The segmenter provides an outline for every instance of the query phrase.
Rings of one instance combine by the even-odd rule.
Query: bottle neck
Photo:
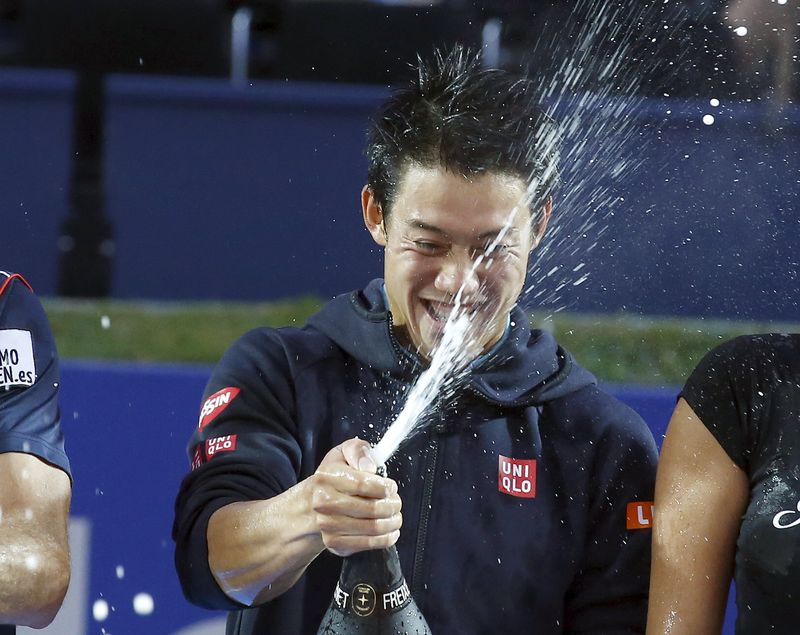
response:
[[[340,578],[335,591],[334,602],[338,608],[346,611],[350,609],[359,616],[366,616],[376,612],[381,613],[393,612],[404,608],[411,600],[410,590],[404,578],[396,548],[393,546],[385,549],[359,552],[344,559]]]

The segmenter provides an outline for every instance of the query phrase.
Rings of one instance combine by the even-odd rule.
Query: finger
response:
[[[369,498],[385,498],[396,494],[398,490],[397,483],[390,479],[356,469],[346,465],[340,465],[334,467],[320,466],[315,476],[320,487],[327,488],[332,488],[344,494]]]
[[[373,519],[390,517],[400,512],[402,507],[402,502],[397,494],[384,498],[366,498],[358,496],[351,496],[335,490],[323,488],[319,488],[312,493],[312,507],[316,513],[334,516],[345,516],[353,518]]]
[[[341,450],[348,465],[357,469],[373,473],[377,472],[377,465],[370,451],[370,444],[356,437],[345,442],[340,445]]]
[[[363,537],[341,536],[328,536],[328,542],[323,541],[327,549],[338,556],[345,557],[362,551],[387,548],[395,544],[399,538],[400,532],[396,531],[382,536]]]
[[[380,536],[397,531],[402,527],[402,514],[396,513],[390,517],[384,518],[367,519],[335,516],[329,516],[322,514],[317,515],[317,524],[322,535],[339,536],[365,536]]]

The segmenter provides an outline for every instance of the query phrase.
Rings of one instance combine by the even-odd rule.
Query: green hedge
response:
[[[308,297],[278,302],[250,304],[232,303],[162,303],[44,299],[62,358],[201,363],[214,363],[234,340],[249,329],[259,326],[301,325],[323,303],[319,299]],[[777,331],[800,331],[797,325],[638,317],[631,315],[589,315],[558,313],[539,325],[553,332],[561,344],[574,353],[580,362],[604,381],[658,385],[679,385],[705,352],[723,340],[745,333]],[[537,315],[531,319],[537,325]]]

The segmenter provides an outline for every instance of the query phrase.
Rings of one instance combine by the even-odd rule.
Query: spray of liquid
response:
[[[403,408],[377,445],[372,450],[373,457],[379,465],[385,464],[404,440],[408,438],[423,418],[425,412],[447,384],[452,385],[469,360],[467,349],[463,344],[470,326],[469,318],[457,305],[449,316],[443,332],[443,337],[433,351],[430,365],[422,374],[409,392]]]
[[[637,115],[644,101],[639,89],[644,82],[654,83],[654,76],[667,70],[676,71],[682,60],[670,58],[668,70],[659,56],[660,47],[679,29],[686,18],[677,2],[578,0],[567,23],[548,24],[531,52],[531,66],[538,79],[543,104],[549,107],[555,125],[542,128],[543,138],[533,139],[541,155],[551,157],[543,171],[529,178],[528,201],[536,200],[540,184],[549,182],[550,171],[562,166],[553,217],[548,234],[529,262],[528,282],[521,299],[527,304],[535,303],[553,313],[569,306],[563,291],[582,286],[590,277],[591,267],[586,265],[591,253],[606,236],[607,220],[623,201],[615,194],[615,182],[642,167],[644,151],[638,143]],[[379,465],[385,463],[408,437],[420,427],[429,409],[450,391],[454,391],[469,372],[469,363],[478,353],[469,345],[479,334],[471,317],[462,308],[460,289],[438,345],[433,349],[429,366],[408,393],[402,409],[372,452]],[[502,233],[474,263],[472,274],[479,266],[492,267],[494,251],[519,210],[511,210]],[[537,58],[562,58],[553,68],[537,75]],[[560,263],[579,254],[587,259],[567,269]]]
[[[532,259],[523,303],[555,313],[575,302],[576,289],[591,279],[591,253],[610,237],[606,234],[608,218],[625,203],[617,195],[617,183],[641,167],[645,149],[636,144],[641,119],[637,116],[644,103],[640,88],[657,71],[658,55],[642,59],[678,26],[682,18],[674,3],[634,2],[601,2],[597,0],[581,0],[576,5],[567,32],[573,31],[574,39],[567,37],[562,30],[549,30],[553,35],[542,35],[532,53],[533,58],[544,56],[549,51],[566,52],[551,75],[540,78],[540,88],[546,102],[550,103],[562,143],[562,169],[552,222],[546,240]],[[576,43],[567,50],[564,41],[570,39]]]

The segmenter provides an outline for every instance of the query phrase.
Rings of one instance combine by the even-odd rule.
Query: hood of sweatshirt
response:
[[[537,405],[569,394],[597,382],[592,374],[577,364],[570,353],[558,345],[552,335],[546,331],[530,328],[529,318],[522,309],[516,307],[511,312],[510,331],[500,344],[471,364],[467,381],[472,388],[489,401],[505,406],[526,406]],[[392,334],[391,314],[386,307],[383,291],[383,279],[374,279],[365,289],[338,296],[309,319],[308,326],[322,332],[351,356],[376,370],[410,378],[424,370],[425,364],[421,358],[401,346]]]

